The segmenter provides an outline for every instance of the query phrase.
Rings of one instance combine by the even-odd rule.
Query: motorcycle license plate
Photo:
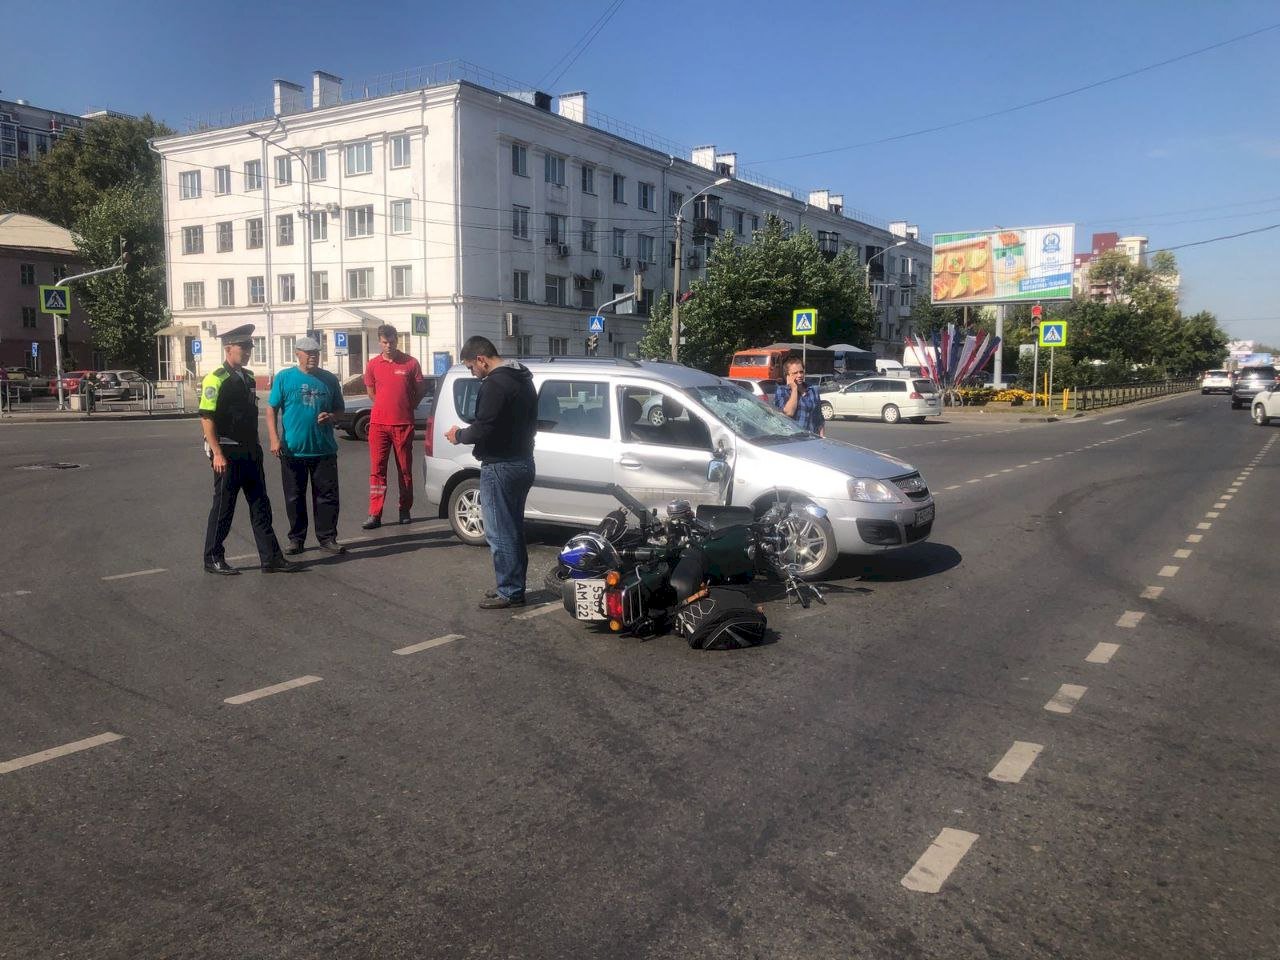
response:
[[[931,504],[917,511],[915,517],[914,523],[918,526],[931,522],[934,518],[935,514],[935,506]]]
[[[606,587],[604,579],[579,579],[573,581],[574,589],[574,617],[579,620],[603,620],[607,619],[605,614],[603,600]]]

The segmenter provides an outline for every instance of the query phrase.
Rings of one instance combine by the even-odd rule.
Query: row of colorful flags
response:
[[[943,389],[951,389],[960,385],[969,377],[986,366],[1000,346],[1001,339],[982,331],[967,336],[957,330],[955,324],[949,324],[943,329],[935,330],[931,338],[907,336],[903,342],[920,358],[925,374]]]

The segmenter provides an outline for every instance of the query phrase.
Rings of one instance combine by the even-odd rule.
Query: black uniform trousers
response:
[[[226,470],[221,474],[214,473],[213,500],[207,524],[204,554],[205,564],[224,559],[224,541],[230,529],[238,496],[243,491],[248,506],[253,533],[260,560],[264,564],[281,554],[280,547],[272,527],[272,512],[266,486],[261,447],[254,451],[234,451],[224,446],[223,451],[227,461]]]
[[[336,539],[339,508],[338,468],[336,455],[316,457],[280,457],[282,484],[290,526],[288,540],[304,543],[308,532],[307,488],[310,481],[312,510],[314,515],[317,540],[323,543]]]

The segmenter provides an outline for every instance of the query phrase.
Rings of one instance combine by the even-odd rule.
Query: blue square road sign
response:
[[[603,334],[605,330],[605,320],[603,316],[599,315],[592,315],[588,321],[588,332],[595,334]]]

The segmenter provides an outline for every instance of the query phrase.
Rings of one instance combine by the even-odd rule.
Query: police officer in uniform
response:
[[[225,363],[206,376],[202,382],[199,405],[206,452],[213,470],[213,501],[208,520],[204,549],[204,568],[206,572],[222,575],[237,575],[240,571],[226,562],[224,551],[224,541],[230,529],[238,493],[243,492],[247,501],[255,541],[264,573],[285,572],[298,568],[285,559],[272,527],[272,514],[265,481],[262,448],[259,441],[257,401],[253,375],[244,365],[252,350],[253,324],[245,324],[221,335]]]

